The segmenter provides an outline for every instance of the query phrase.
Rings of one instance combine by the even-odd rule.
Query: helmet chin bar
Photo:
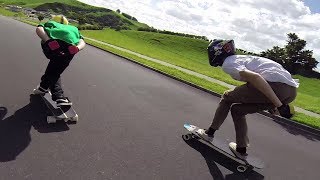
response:
[[[223,64],[223,61],[222,61],[218,59],[216,61],[216,59],[218,55],[216,55],[211,61],[210,65],[215,67],[220,66]]]

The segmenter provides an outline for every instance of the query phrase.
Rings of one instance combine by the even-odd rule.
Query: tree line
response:
[[[208,41],[210,40],[205,36],[200,36],[188,34],[175,32],[164,30],[162,30],[156,29],[152,27],[148,28],[150,27],[144,28],[145,27],[141,27],[136,30],[140,31],[153,32],[165,34],[175,35],[180,36],[192,38],[197,39]]]

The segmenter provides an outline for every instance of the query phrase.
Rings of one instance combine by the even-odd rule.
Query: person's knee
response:
[[[233,102],[230,96],[230,91],[225,91],[220,100],[219,104],[221,105],[230,107],[231,106]]]
[[[230,98],[230,90],[228,90],[224,92],[221,98],[221,101],[226,102],[228,102]]]
[[[246,115],[245,114],[241,109],[240,105],[238,104],[233,104],[231,107],[230,111],[233,118],[234,117],[238,117]]]

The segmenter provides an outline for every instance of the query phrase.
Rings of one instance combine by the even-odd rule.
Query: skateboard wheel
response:
[[[185,134],[187,135],[183,135],[182,138],[187,141],[191,139],[192,139],[192,135],[190,134]]]
[[[55,117],[51,116],[47,116],[47,123],[51,124],[52,123],[56,123],[56,121]]]
[[[242,165],[238,165],[240,166],[237,166],[237,171],[241,173],[243,173],[247,170],[247,166]]]
[[[191,137],[193,139],[199,139],[201,138],[196,135],[192,134]]]
[[[71,121],[78,121],[78,117],[80,116],[77,115],[73,117],[72,116]]]

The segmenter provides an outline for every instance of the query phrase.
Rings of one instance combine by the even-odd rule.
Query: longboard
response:
[[[41,96],[47,107],[49,109],[50,113],[47,117],[47,121],[49,124],[52,123],[56,123],[57,120],[63,120],[66,122],[70,121],[75,122],[79,121],[78,120],[78,116],[76,112],[73,108],[72,106],[63,106],[59,107],[55,104],[57,103],[53,101],[51,97],[51,93],[49,92],[42,96]]]
[[[230,149],[227,143],[222,141],[215,137],[214,138],[212,142],[210,142],[202,138],[197,132],[200,128],[194,125],[186,124],[184,124],[184,128],[191,132],[190,134],[183,135],[182,138],[186,141],[193,139],[201,140],[206,143],[205,144],[209,145],[214,148],[220,150],[223,154],[228,156],[235,160],[241,164],[237,166],[237,171],[241,173],[247,172],[253,170],[254,168],[261,169],[264,167],[264,163],[259,159],[251,155],[248,155],[246,159],[241,159],[236,156]]]

